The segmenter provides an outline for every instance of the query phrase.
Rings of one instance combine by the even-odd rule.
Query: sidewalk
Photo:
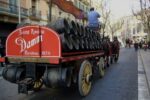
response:
[[[138,53],[138,85],[139,95],[139,100],[150,100],[150,50],[145,51],[143,50],[139,50]],[[140,99],[141,98],[146,98],[144,99]]]

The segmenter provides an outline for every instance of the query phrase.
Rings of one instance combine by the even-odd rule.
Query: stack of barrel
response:
[[[72,52],[85,51],[89,51],[93,50],[91,51],[100,50],[101,48],[101,38],[99,33],[97,32],[92,31],[92,30],[87,27],[85,27],[82,25],[74,21],[68,21],[65,19],[59,19],[54,22],[49,23],[47,26],[48,27],[54,29],[60,36],[62,44],[62,51],[65,52]]]

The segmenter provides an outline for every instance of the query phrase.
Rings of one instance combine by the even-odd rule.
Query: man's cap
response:
[[[93,11],[94,9],[94,7],[92,7],[91,6],[90,11]]]

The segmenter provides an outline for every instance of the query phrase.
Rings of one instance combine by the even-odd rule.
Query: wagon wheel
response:
[[[43,80],[41,79],[37,79],[39,80],[35,80],[33,83],[33,90],[35,91],[39,91],[43,85]]]
[[[89,61],[86,60],[82,62],[79,72],[78,79],[78,86],[79,92],[81,96],[85,96],[88,95],[89,91],[90,92],[92,84],[91,80],[92,76],[92,67]]]
[[[101,77],[103,77],[105,73],[105,68],[104,59],[105,58],[101,57],[98,63],[99,75]]]

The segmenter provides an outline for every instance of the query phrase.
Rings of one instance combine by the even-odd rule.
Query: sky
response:
[[[109,1],[109,7],[110,7],[113,19],[119,19],[120,17],[127,16],[132,14],[132,9],[136,10],[136,12],[139,8],[139,2],[138,1],[140,0],[106,0]]]

